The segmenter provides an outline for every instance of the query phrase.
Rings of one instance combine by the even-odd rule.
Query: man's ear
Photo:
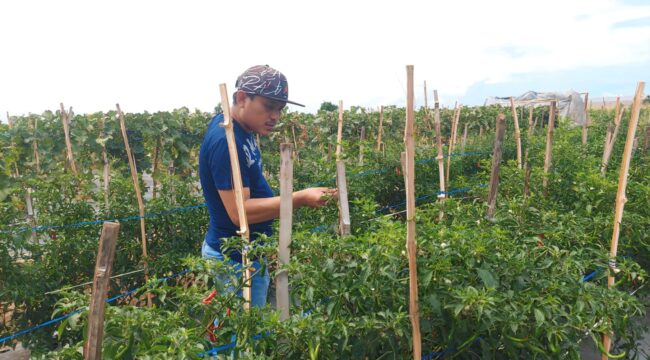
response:
[[[235,93],[236,103],[239,105],[243,105],[247,97],[247,95],[244,91],[240,90],[237,90]]]

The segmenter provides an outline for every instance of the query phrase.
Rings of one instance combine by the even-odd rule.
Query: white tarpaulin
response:
[[[532,91],[529,91],[517,97],[513,98],[516,106],[548,106],[552,100],[556,100],[560,117],[570,118],[574,124],[582,126],[586,120],[585,105],[581,94],[571,90],[565,93],[553,92],[540,93]],[[510,106],[509,97],[489,97],[486,101],[486,105],[497,105]]]

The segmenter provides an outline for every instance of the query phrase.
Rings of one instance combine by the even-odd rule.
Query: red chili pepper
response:
[[[206,304],[210,304],[213,299],[217,294],[217,291],[215,290],[213,290],[207,297],[202,300],[202,303],[208,305]]]

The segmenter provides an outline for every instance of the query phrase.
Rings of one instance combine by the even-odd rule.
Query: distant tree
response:
[[[645,99],[643,100],[643,104],[650,104],[650,95],[647,95]]]
[[[320,107],[320,111],[334,111],[338,110],[338,106],[328,101],[326,101],[322,103]]]

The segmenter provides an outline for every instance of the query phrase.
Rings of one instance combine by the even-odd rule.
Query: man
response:
[[[249,228],[251,242],[257,239],[259,234],[272,235],[272,221],[280,216],[280,196],[274,196],[263,174],[260,151],[254,133],[264,136],[270,133],[279,120],[281,112],[287,103],[305,106],[288,100],[288,85],[285,75],[268,66],[257,65],[248,69],[238,77],[230,113],[232,117],[243,186],[244,202]],[[210,216],[210,221],[202,248],[202,257],[224,261],[221,247],[223,239],[236,236],[239,229],[239,222],[232,179],[232,173],[225,131],[220,125],[223,121],[223,114],[214,117],[209,126],[200,150],[199,165],[200,180]],[[255,269],[251,284],[251,306],[261,307],[265,306],[270,277],[257,259],[251,259],[251,265]],[[326,194],[335,194],[336,189],[320,188],[309,188],[293,193],[293,208],[305,206],[315,208],[325,205],[327,198]],[[241,253],[236,251],[229,254],[231,264],[239,273],[242,261]]]

